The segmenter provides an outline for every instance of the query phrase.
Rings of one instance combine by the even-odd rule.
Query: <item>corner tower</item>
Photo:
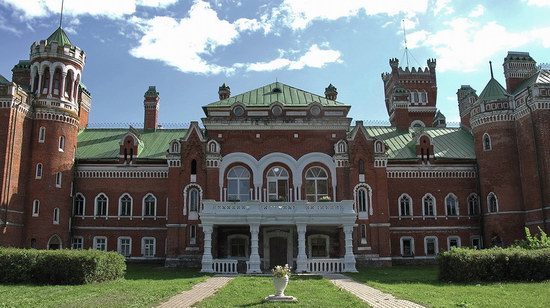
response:
[[[30,90],[34,98],[32,104],[34,115],[30,144],[31,151],[29,189],[26,202],[29,210],[27,216],[25,246],[54,249],[68,247],[70,240],[70,221],[72,213],[72,197],[73,173],[80,119],[83,115],[80,111],[79,99],[82,95],[80,91],[80,82],[85,62],[85,53],[72,43],[61,26],[46,39],[32,44],[30,55]]]

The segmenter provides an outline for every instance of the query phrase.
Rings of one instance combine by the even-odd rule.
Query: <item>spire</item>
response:
[[[402,24],[404,39],[405,50],[406,62],[406,67],[409,67],[409,56],[407,42],[405,26],[405,21],[403,18],[402,23]]]
[[[50,35],[47,39],[48,44],[50,44],[54,42],[58,44],[60,46],[66,46],[64,45],[74,46],[67,35],[61,27],[60,27]]]
[[[62,0],[61,9],[60,15],[60,19],[59,28],[63,27],[62,26],[63,12],[64,4],[64,0]]]
[[[493,70],[492,65],[492,61],[489,61],[490,68],[491,78],[492,79],[494,79]]]

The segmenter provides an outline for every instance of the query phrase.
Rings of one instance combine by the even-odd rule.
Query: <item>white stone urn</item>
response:
[[[273,282],[276,292],[275,296],[281,297],[285,297],[284,292],[288,284],[289,278],[288,274],[283,277],[273,277]]]

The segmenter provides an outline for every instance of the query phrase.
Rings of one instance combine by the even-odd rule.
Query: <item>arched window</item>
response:
[[[458,201],[457,197],[453,194],[449,194],[445,199],[446,209],[446,215],[449,216],[458,216],[459,214]]]
[[[233,167],[228,173],[227,180],[227,188],[228,192],[227,197],[228,201],[246,201],[250,200],[250,175],[249,171],[245,168],[241,166]]]
[[[402,195],[399,199],[399,216],[412,216],[412,202],[411,198],[407,195]]]
[[[210,140],[208,144],[208,151],[211,153],[219,153],[219,147],[218,143],[214,140]]]
[[[32,211],[32,215],[33,217],[37,217],[39,216],[40,206],[40,201],[38,200],[34,200],[33,203]]]
[[[119,216],[131,217],[132,215],[132,207],[133,200],[129,194],[124,194],[120,197],[119,202]]]
[[[143,216],[147,216],[149,217],[156,216],[156,204],[157,200],[155,196],[151,194],[149,194],[144,198],[143,203]]]
[[[488,211],[490,213],[494,213],[498,212],[498,202],[497,198],[495,194],[491,192],[487,197]]]
[[[484,151],[488,151],[492,150],[492,146],[490,137],[486,132],[483,136],[483,147]]]
[[[85,199],[83,195],[79,193],[77,193],[74,200],[73,209],[73,215],[76,216],[82,216],[84,215]]]
[[[479,197],[478,198],[477,194],[471,194],[468,198],[468,214],[471,216],[476,216],[480,214],[480,210]]]
[[[66,77],[64,93],[64,97],[70,98],[72,101],[72,89],[73,85],[74,75],[72,70],[69,70]]]
[[[43,170],[43,165],[40,163],[39,162],[36,166],[35,177],[35,179],[40,179],[42,178]]]
[[[270,168],[267,174],[268,198],[270,202],[283,201],[288,201],[288,183],[289,175],[286,169],[278,166]]]
[[[308,169],[305,176],[306,180],[306,197],[307,201],[312,202],[316,202],[323,197],[328,197],[328,177],[326,172],[323,168],[319,167],[313,167]]]
[[[94,216],[97,217],[107,217],[108,212],[108,199],[105,194],[100,194],[96,197],[95,202]]]
[[[40,143],[44,143],[45,141],[46,128],[45,127],[41,127],[39,128],[38,141]]]
[[[432,195],[428,194],[424,196],[423,201],[423,215],[426,216],[432,217],[436,216],[436,206],[435,199]]]
[[[60,209],[58,208],[54,208],[53,215],[53,224],[59,224],[60,222]]]
[[[419,93],[416,91],[414,91],[413,94],[413,101],[416,103],[420,102],[419,101]]]
[[[58,150],[62,152],[64,151],[65,145],[65,138],[64,136],[60,136],[59,141],[59,145]]]
[[[427,93],[424,91],[420,93],[421,95],[421,102],[423,103],[427,103]]]
[[[179,142],[175,141],[174,141],[171,146],[171,153],[179,153],[180,151],[180,147]]]
[[[57,68],[54,72],[53,85],[53,94],[56,95],[60,95],[61,93],[60,89],[61,85],[61,69]]]
[[[200,200],[200,196],[199,191],[197,188],[193,187],[188,190],[188,196],[189,211],[192,212],[198,212],[199,208]]]
[[[197,162],[194,158],[191,162],[191,173],[192,175],[196,175],[197,173]]]
[[[41,94],[48,94],[48,90],[50,81],[50,71],[48,67],[46,67],[42,75],[42,79]]]
[[[357,196],[357,210],[360,212],[367,212],[368,210],[368,202],[369,202],[367,189],[364,187],[362,187],[356,190],[358,191],[356,192]]]
[[[376,141],[375,144],[375,153],[382,153],[384,152],[384,148],[383,143],[382,141]]]
[[[347,145],[345,141],[344,140],[340,140],[337,144],[337,149],[336,153],[341,154],[346,153],[347,151]]]

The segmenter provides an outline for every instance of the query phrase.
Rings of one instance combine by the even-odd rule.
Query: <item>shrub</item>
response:
[[[489,281],[493,282],[500,281],[540,281],[550,279],[550,249],[527,250],[517,247],[511,248],[496,248],[481,250],[476,250],[464,248],[456,248],[446,252],[441,253],[438,257],[439,269],[439,279],[443,281],[464,282]]]
[[[81,284],[111,280],[122,278],[125,272],[126,268],[124,257],[114,252],[104,252],[96,250],[40,250],[5,248],[0,248],[0,282],[17,283],[64,284]]]
[[[516,246],[527,249],[539,249],[550,248],[550,237],[539,227],[538,226],[539,232],[539,234],[535,234],[533,237],[530,232],[530,231],[526,226],[525,231],[526,235],[526,239],[516,242]]]

